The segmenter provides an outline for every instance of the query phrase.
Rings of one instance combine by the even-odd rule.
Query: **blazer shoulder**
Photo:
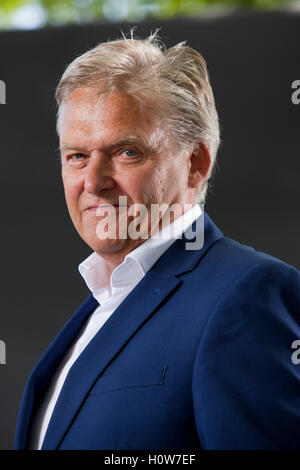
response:
[[[278,259],[252,248],[229,239],[222,239],[216,244],[213,256],[217,259],[219,264],[214,274],[215,284],[215,300],[206,325],[206,333],[211,330],[225,331],[231,328],[233,324],[247,324],[248,332],[260,330],[267,336],[276,329],[292,322],[295,337],[300,337],[300,272],[292,266]]]
[[[264,270],[270,272],[274,271],[284,273],[288,275],[294,274],[294,276],[300,275],[300,271],[295,267],[285,262],[266,253],[257,250],[250,246],[238,242],[228,237],[222,237],[214,244],[208,254],[207,262],[211,263],[214,259],[214,264],[217,264],[219,269],[226,271],[229,276],[231,274],[239,276],[248,271],[254,270],[259,266],[259,270]]]
[[[254,306],[258,296],[267,300],[269,294],[276,291],[280,296],[280,292],[284,292],[284,296],[299,304],[300,288],[300,272],[294,267],[268,254],[257,251],[253,248],[239,243],[229,238],[222,237],[211,247],[193,271],[188,274],[188,284],[193,290],[193,299],[199,298],[203,304],[204,299],[209,300],[208,308],[211,312],[224,301],[234,308],[232,302],[242,296],[249,304]]]
[[[198,346],[193,369],[193,395],[197,427],[203,447],[208,449],[299,449],[300,436],[299,417],[299,400],[300,368],[292,360],[294,340],[300,338],[300,274],[297,269],[271,256],[229,239],[220,239],[213,248],[211,254],[216,261],[215,279],[222,272],[222,289],[219,289]]]

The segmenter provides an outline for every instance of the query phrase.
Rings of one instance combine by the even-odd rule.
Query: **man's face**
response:
[[[99,238],[97,234],[97,225],[99,221],[99,206],[111,204],[117,206],[119,202],[119,196],[127,196],[127,205],[142,204],[149,208],[151,204],[167,203],[170,207],[173,203],[186,204],[191,203],[191,191],[188,187],[189,153],[179,151],[166,136],[161,122],[153,117],[152,113],[146,112],[141,113],[137,104],[130,97],[114,92],[104,98],[98,96],[94,88],[75,89],[61,107],[59,130],[62,161],[62,175],[67,205],[72,221],[82,239],[95,251],[106,258],[119,252],[129,252],[144,240]],[[120,209],[116,208],[116,215]]]

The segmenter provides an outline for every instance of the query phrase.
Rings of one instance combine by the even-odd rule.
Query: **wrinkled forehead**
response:
[[[89,130],[110,127],[137,127],[145,131],[158,125],[159,117],[152,111],[148,108],[142,108],[134,98],[116,91],[108,93],[100,93],[96,88],[81,88],[73,91],[61,105],[59,115],[59,122],[58,124],[60,132],[73,127]]]

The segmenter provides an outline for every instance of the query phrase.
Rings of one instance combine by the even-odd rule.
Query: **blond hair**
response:
[[[59,124],[59,107],[74,89],[85,87],[98,87],[101,93],[117,90],[133,97],[140,106],[141,110],[150,109],[162,119],[170,134],[178,145],[183,148],[194,143],[195,149],[202,142],[206,143],[210,151],[212,163],[207,177],[198,188],[197,198],[198,202],[204,202],[209,179],[212,173],[220,140],[218,118],[213,95],[204,58],[195,50],[187,46],[185,41],[167,49],[159,38],[156,32],[145,39],[136,39],[131,30],[131,36],[128,40],[123,34],[123,39],[101,43],[94,48],[78,57],[68,65],[57,87],[55,96],[58,104],[58,126]]]

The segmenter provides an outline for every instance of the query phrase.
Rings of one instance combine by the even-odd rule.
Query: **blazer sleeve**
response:
[[[210,316],[196,354],[193,375],[193,395],[195,419],[201,444],[204,449],[300,449],[300,365],[291,360],[294,352],[291,344],[300,337],[300,273],[294,268],[278,260],[267,260],[254,265],[237,278],[217,302]]]

